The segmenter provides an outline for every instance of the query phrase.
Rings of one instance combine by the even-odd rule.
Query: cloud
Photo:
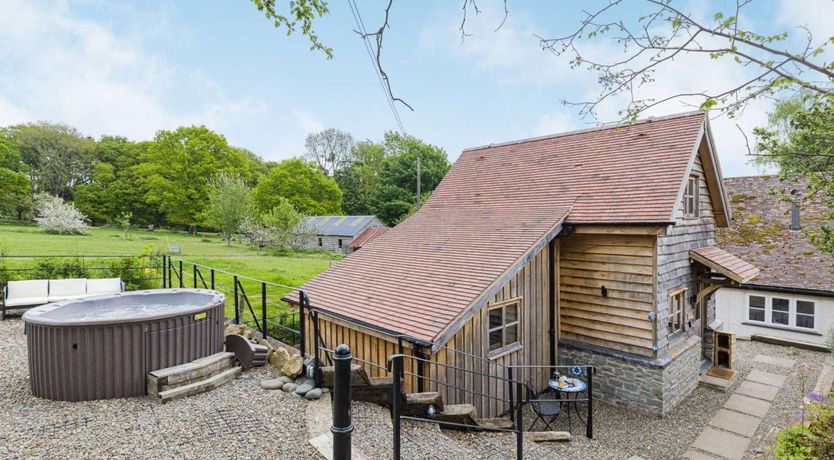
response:
[[[153,27],[139,27],[135,30],[116,30],[109,24],[82,17],[73,8],[78,5],[58,1],[42,4],[21,0],[0,0],[0,63],[0,125],[43,120],[70,124],[87,135],[118,134],[134,139],[150,139],[159,129],[173,129],[181,125],[201,124],[241,140],[252,140],[243,134],[249,126],[262,127],[272,115],[267,105],[258,99],[230,96],[214,81],[197,69],[178,66],[161,55],[146,51],[146,43],[161,35],[167,39],[171,33],[157,12],[137,14],[139,23],[144,25],[148,15],[158,20]]]

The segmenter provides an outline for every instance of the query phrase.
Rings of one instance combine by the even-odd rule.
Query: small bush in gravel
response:
[[[819,395],[812,394],[808,396],[815,402],[810,403],[808,407],[809,416],[807,424],[803,423],[798,423],[777,434],[777,441],[774,447],[774,454],[777,459],[793,459],[797,460],[812,459],[829,459],[834,458],[834,407]]]

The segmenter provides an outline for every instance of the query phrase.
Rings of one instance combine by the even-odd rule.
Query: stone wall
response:
[[[696,336],[683,341],[662,360],[653,359],[574,342],[560,342],[559,355],[563,364],[592,364],[597,368],[593,378],[594,398],[616,406],[621,406],[645,414],[655,416],[663,416],[684,399],[697,386],[701,351],[700,339]]]

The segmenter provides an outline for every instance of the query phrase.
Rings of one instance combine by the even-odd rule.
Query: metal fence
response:
[[[35,279],[96,278],[121,278],[125,283],[127,290],[133,290],[159,288],[162,284],[162,257],[155,255],[33,255],[29,256],[3,255],[0,259],[0,289],[4,289],[8,281]]]
[[[297,309],[292,308],[282,299],[298,288],[242,275],[225,270],[170,256],[162,256],[162,288],[197,288],[210,289],[225,293],[227,297],[227,316],[233,318],[235,324],[245,324],[260,332],[263,338],[271,338],[303,350],[304,335],[303,312],[305,302]]]

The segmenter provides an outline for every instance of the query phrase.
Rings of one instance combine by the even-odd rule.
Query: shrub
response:
[[[89,227],[88,220],[73,204],[64,202],[61,198],[44,193],[41,193],[35,196],[35,220],[39,227],[49,232],[64,234],[85,234]]]
[[[798,423],[778,433],[773,453],[777,459],[803,460],[808,459],[829,459],[834,458],[834,408],[822,398],[816,398],[817,402],[809,403],[809,416],[807,424]]]
[[[46,258],[36,260],[34,269],[27,277],[31,279],[56,279],[79,278],[84,278],[88,277],[89,273],[82,260],[77,258],[69,259],[64,259]]]

